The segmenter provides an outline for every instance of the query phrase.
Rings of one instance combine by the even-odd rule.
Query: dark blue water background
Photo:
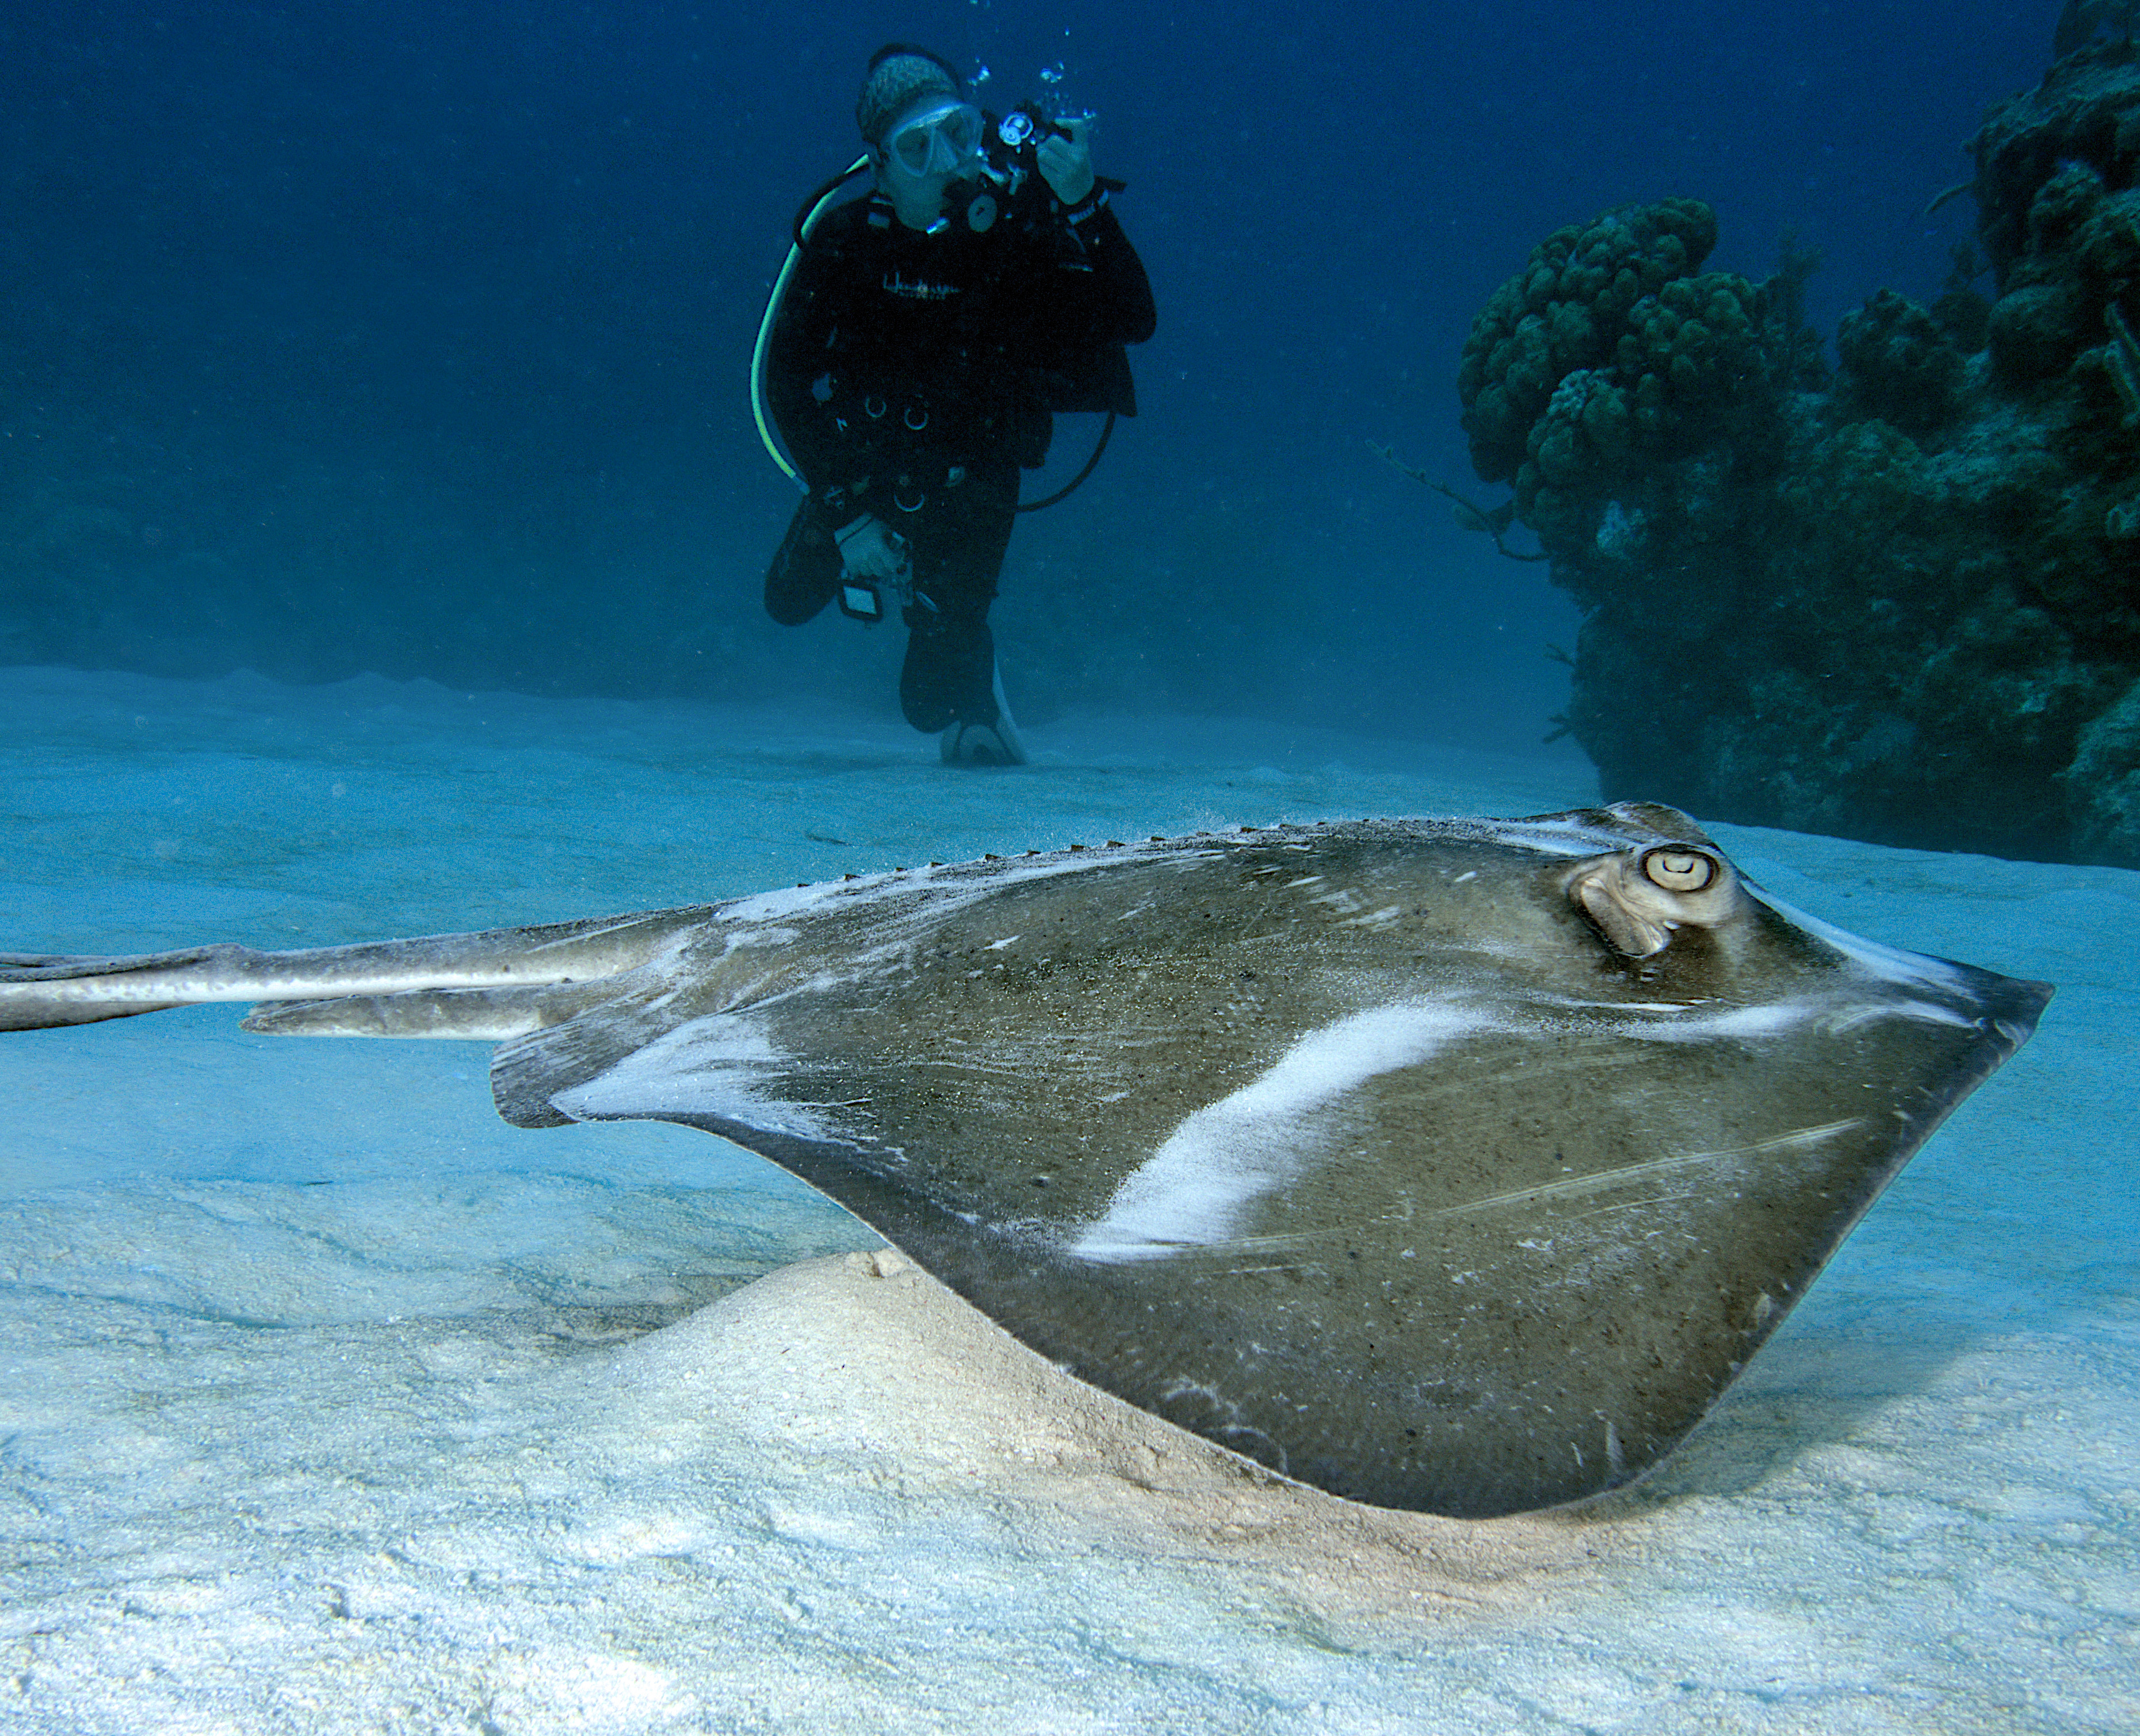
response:
[[[473,687],[746,694],[854,681],[844,621],[784,635],[762,619],[756,586],[794,497],[759,449],[744,390],[750,341],[798,199],[853,154],[852,93],[866,52],[897,36],[994,71],[982,94],[997,108],[1048,86],[1101,115],[1100,166],[1131,183],[1119,208],[1156,280],[1162,329],[1137,358],[1144,411],[1078,498],[1021,526],[997,619],[1032,716],[1082,700],[1250,711],[1445,738],[1534,741],[1565,688],[1541,647],[1573,627],[1539,568],[1500,562],[1425,490],[1374,459],[1370,439],[1470,487],[1451,380],[1471,316],[1548,231],[1619,203],[1696,194],[1720,213],[1719,266],[1765,276],[1788,230],[1825,253],[1811,306],[1822,326],[1882,286],[1928,297],[1975,218],[1966,197],[1927,217],[1987,105],[2034,82],[2047,62],[2056,3],[1568,4],[1307,7],[821,3],[803,8],[536,3],[18,4],[1,18],[0,655],[205,674],[243,664],[300,680],[372,669]],[[1060,479],[1092,429],[1070,423],[1051,476]]]

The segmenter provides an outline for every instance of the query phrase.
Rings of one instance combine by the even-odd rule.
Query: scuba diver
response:
[[[987,617],[1018,505],[1019,473],[1045,461],[1056,410],[1136,414],[1126,346],[1150,337],[1156,318],[1146,274],[1107,202],[1122,184],[1094,176],[1086,116],[1053,121],[1026,107],[999,119],[976,107],[948,63],[924,49],[894,43],[870,60],[856,114],[868,154],[822,190],[796,223],[797,244],[761,331],[756,385],[808,492],[767,572],[765,606],[784,625],[808,621],[837,596],[844,612],[873,621],[896,603],[910,633],[900,684],[903,713],[916,730],[940,734],[941,759],[952,765],[1023,764],[1025,753],[1002,694]],[[866,165],[875,179],[869,196],[827,208],[840,184]]]

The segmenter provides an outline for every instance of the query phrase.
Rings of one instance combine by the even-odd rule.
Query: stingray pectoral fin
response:
[[[1296,1480],[1377,1505],[1480,1518],[1577,1501],[1627,1483],[1687,1435],[1779,1322],[1882,1187],[1943,1116],[2026,1038],[2049,989],[1931,963],[1907,985],[1832,964],[1819,992],[1756,1007],[1428,1000],[1374,1007],[1310,1029],[1252,1074],[1207,1035],[1205,1105],[1151,1121],[1132,1087],[1154,1088],[1141,1043],[1078,1030],[1068,1001],[1039,1005],[1025,1038],[978,1057],[935,998],[901,1048],[842,1042],[834,1008],[784,1002],[673,1023],[655,997],[602,1008],[504,1047],[492,1074],[500,1110],[518,1125],[645,1117],[703,1128],[772,1160],[840,1204],[1040,1354],[1096,1386]],[[1033,1087],[1032,1054],[1077,1039],[1090,1098]],[[1104,1142],[1136,1125],[1107,1189],[1073,1191]]]
[[[649,961],[676,934],[702,922],[706,912],[696,907],[593,920],[277,953],[223,944],[130,958],[0,954],[0,1030],[26,1030],[91,1022],[187,1005],[216,1003],[320,1001],[351,997],[394,996],[425,990],[505,988],[579,982],[614,975]],[[439,1034],[413,1029],[374,1034]]]

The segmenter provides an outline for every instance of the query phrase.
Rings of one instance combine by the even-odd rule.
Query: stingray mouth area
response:
[[[1187,1116],[1155,1152],[1120,1184],[1104,1214],[1084,1227],[1064,1249],[1068,1257],[1102,1265],[1148,1260],[1230,1242],[1255,1202],[1294,1180],[1311,1165],[1324,1144],[1317,1130],[1318,1113],[1374,1077],[1419,1064],[1464,1038],[1513,1028],[1501,1013],[1480,1002],[1452,997],[1394,1003],[1348,1015],[1297,1038],[1279,1059],[1249,1083]]]

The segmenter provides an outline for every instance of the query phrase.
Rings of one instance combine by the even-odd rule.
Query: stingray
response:
[[[771,1160],[839,1204],[1033,1350],[1082,1380],[1284,1475],[1357,1502],[1462,1517],[1496,1516],[1591,1498],[1639,1477],[1694,1429],[1935,1125],[2029,1037],[2052,988],[1863,941],[1757,891],[1691,820],[1668,807],[1625,805],[1516,820],[1416,820],[1288,825],[899,870],[677,910],[482,933],[277,953],[223,944],[130,959],[0,954],[0,1030],[76,1024],[205,1001],[256,1001],[252,1031],[490,1040],[495,1104],[518,1127],[645,1118],[704,1129]]]

